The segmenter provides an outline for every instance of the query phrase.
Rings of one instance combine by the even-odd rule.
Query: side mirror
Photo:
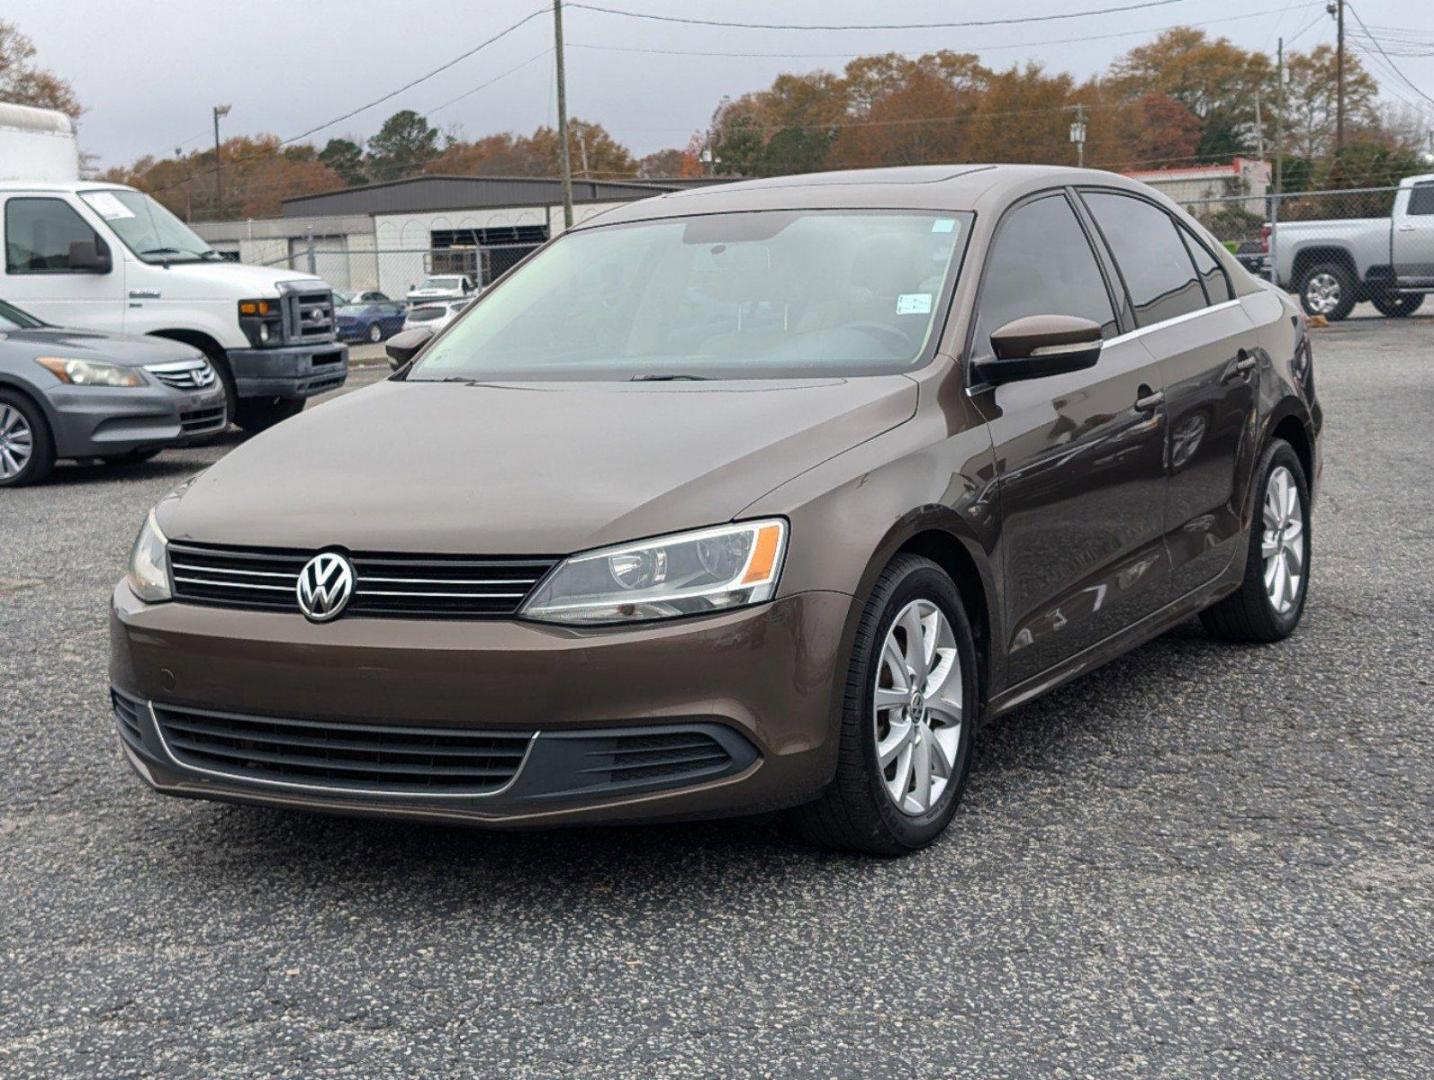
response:
[[[421,350],[433,336],[432,330],[424,326],[414,329],[403,331],[390,338],[386,345],[386,351],[392,368],[396,369],[410,362]]]
[[[981,363],[975,372],[979,380],[993,384],[1051,376],[1089,368],[1097,363],[1103,345],[1101,327],[1090,319],[1061,315],[1036,315],[1013,320],[994,331],[989,339],[996,358]]]
[[[98,240],[70,242],[68,264],[70,270],[89,273],[106,274],[112,270],[112,262],[108,247]]]

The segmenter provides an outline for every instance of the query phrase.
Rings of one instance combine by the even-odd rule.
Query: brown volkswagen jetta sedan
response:
[[[1305,603],[1321,420],[1303,318],[1168,199],[1116,174],[1029,166],[946,166],[790,177],[675,193],[610,210],[544,246],[439,335],[403,334],[390,347],[404,365],[389,380],[288,421],[240,447],[161,502],[147,518],[111,607],[113,707],[124,755],[155,790],[184,796],[498,826],[669,819],[791,808],[810,835],[830,844],[891,855],[926,845],[950,822],[968,773],[973,729],[1197,614],[1217,637],[1272,643],[1293,631]]]

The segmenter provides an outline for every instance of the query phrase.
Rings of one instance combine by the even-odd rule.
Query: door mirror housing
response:
[[[1103,344],[1101,327],[1092,320],[1068,315],[1035,315],[1014,320],[993,331],[990,340],[995,358],[980,363],[976,370],[977,380],[993,384],[1044,377],[1086,369],[1097,364]]]
[[[425,326],[400,332],[390,338],[386,345],[386,352],[390,360],[390,365],[395,369],[409,363],[421,350],[433,336],[433,331]]]
[[[73,241],[69,244],[68,263],[70,271],[100,274],[108,274],[112,269],[112,260],[107,246],[101,240]]]

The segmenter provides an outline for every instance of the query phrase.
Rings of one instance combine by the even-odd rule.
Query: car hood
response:
[[[460,384],[389,381],[325,404],[247,442],[195,479],[179,499],[163,503],[160,524],[170,539],[310,549],[334,545],[360,551],[555,555],[729,520],[754,500],[807,469],[912,417],[918,386],[904,375],[851,379],[694,383]]]
[[[331,289],[328,283],[316,276],[284,268],[275,268],[236,263],[225,260],[212,260],[200,262],[173,262],[166,267],[159,263],[147,265],[144,284],[159,287],[165,299],[226,299],[271,298],[279,295],[281,283],[290,283],[291,287],[303,291]]]
[[[115,334],[88,330],[42,327],[0,333],[0,341],[12,348],[18,347],[27,350],[34,356],[60,356],[67,358],[100,360],[124,366],[132,366],[195,359],[203,355],[192,346],[157,337]]]

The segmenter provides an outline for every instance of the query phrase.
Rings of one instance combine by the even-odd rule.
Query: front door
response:
[[[125,313],[123,252],[109,247],[113,267],[104,274],[70,267],[70,243],[88,240],[103,248],[104,241],[75,206],[62,196],[46,194],[17,194],[6,197],[0,219],[4,251],[3,275],[0,279],[0,297],[53,325],[117,332],[122,329]]]
[[[1434,279],[1434,179],[1415,183],[1399,192],[1396,198],[1394,213],[1394,228],[1392,236],[1394,273],[1397,278]]]
[[[1080,193],[1111,253],[1131,299],[1142,342],[1161,366],[1168,417],[1166,531],[1175,595],[1183,595],[1214,578],[1228,566],[1246,537],[1242,529],[1240,469],[1249,470],[1253,458],[1259,346],[1255,326],[1234,296],[1227,276],[1203,242],[1158,205],[1137,196],[1108,190],[1086,190]]]
[[[1003,558],[1007,679],[1014,686],[1079,653],[1159,608],[1169,596],[1169,567],[1163,540],[1165,415],[1159,366],[1137,337],[1120,336],[1112,286],[1068,195],[1054,192],[1017,205],[1000,223],[980,285],[974,336],[967,354],[977,361],[990,354],[989,335],[1010,320],[1028,315],[1063,314],[1088,318],[1103,326],[1107,339],[1097,366],[1088,370],[979,390],[975,398],[988,419],[996,458]]]

